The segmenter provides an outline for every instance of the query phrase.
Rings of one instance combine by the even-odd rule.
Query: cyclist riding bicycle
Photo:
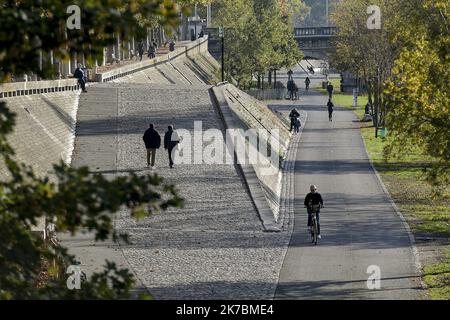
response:
[[[314,205],[318,205],[319,207],[316,214],[317,218],[318,234],[318,238],[321,239],[320,228],[320,208],[323,207],[323,200],[321,194],[317,192],[317,188],[315,185],[311,185],[310,188],[310,193],[307,194],[304,201],[304,205],[307,207],[308,215],[308,229],[311,230],[312,220],[312,206]]]

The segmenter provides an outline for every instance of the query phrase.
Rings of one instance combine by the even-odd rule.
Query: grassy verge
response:
[[[432,188],[424,179],[423,170],[430,166],[432,159],[426,159],[417,151],[401,155],[396,159],[386,160],[383,155],[383,148],[386,142],[384,139],[375,139],[374,134],[374,129],[370,124],[362,124],[361,133],[366,145],[367,150],[375,166],[393,199],[407,220],[419,246],[424,242],[431,243],[431,246],[427,244],[427,249],[433,253],[431,258],[422,259],[423,271],[423,278],[429,289],[429,295],[430,299],[450,300],[450,246],[447,241],[450,236],[450,187],[445,191],[443,197],[436,199],[431,197]],[[336,93],[334,97],[335,104],[354,110],[358,117],[362,119],[364,112],[364,107],[367,102],[367,98],[359,99],[358,108],[352,108],[352,95]]]
[[[447,189],[443,197],[438,199],[431,198],[432,191],[431,187],[424,179],[422,171],[430,165],[431,160],[422,158],[419,152],[400,156],[399,159],[386,161],[383,156],[383,147],[386,142],[381,139],[374,139],[374,128],[364,126],[361,130],[368,152],[392,197],[407,220],[414,235],[419,244],[424,241],[437,244],[431,249],[435,252],[432,259],[422,259],[423,269],[423,278],[429,289],[429,297],[433,299],[450,300],[450,247],[446,239],[450,238],[450,190]]]
[[[424,267],[424,279],[427,284],[430,288],[430,298],[434,300],[450,300],[450,249],[447,247],[447,252],[444,257],[442,262],[430,265]]]

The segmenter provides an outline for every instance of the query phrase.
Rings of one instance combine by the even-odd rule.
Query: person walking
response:
[[[294,87],[293,85],[294,92],[294,96],[295,100],[299,100],[299,89],[296,83],[294,81]]]
[[[331,100],[330,98],[327,104],[329,116],[329,121],[332,122],[332,117],[334,109],[334,105]]]
[[[85,82],[85,77],[84,72],[82,68],[83,67],[82,64],[78,64],[78,69],[77,67],[74,73],[74,77],[78,80],[78,82],[81,87],[83,92],[86,93],[87,91],[85,86],[86,80]]]
[[[140,61],[142,61],[144,52],[145,51],[144,48],[145,47],[144,42],[142,39],[138,45],[138,52],[140,59]]]
[[[309,88],[311,81],[309,77],[306,77],[305,82],[305,86],[307,92],[309,89]]]
[[[294,108],[295,109],[292,109],[289,115],[290,121],[290,132],[292,132],[292,129],[295,128],[296,123],[296,119],[300,117],[300,115],[298,111]]]
[[[288,81],[292,81],[291,80],[293,81],[293,71],[290,69],[287,73],[288,77]]]
[[[294,132],[297,133],[301,132],[300,131],[301,125],[301,121],[299,117],[298,116],[295,120],[294,128]]]
[[[143,138],[147,152],[147,167],[151,167],[152,170],[155,169],[155,163],[156,153],[157,149],[159,149],[161,145],[161,137],[159,133],[154,129],[154,125],[150,123],[149,127],[144,134]]]
[[[152,59],[156,57],[155,56],[156,48],[155,48],[153,43],[151,43],[149,44],[148,53],[148,58]]]
[[[294,100],[295,84],[293,80],[288,80],[287,85],[287,89],[289,93],[289,100]]]
[[[333,84],[332,86],[331,82],[328,82],[327,89],[328,94],[329,92],[329,99],[332,99],[332,97],[334,89]]]
[[[177,146],[180,142],[180,138],[176,131],[175,132],[173,126],[168,126],[168,130],[165,134],[164,141],[164,148],[168,151],[169,161],[170,168],[173,168],[174,164],[175,156],[174,151],[176,150]]]

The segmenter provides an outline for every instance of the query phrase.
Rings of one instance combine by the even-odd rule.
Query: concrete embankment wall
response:
[[[48,176],[54,182],[53,165],[63,160],[66,164],[70,164],[74,144],[76,123],[76,115],[78,106],[79,92],[77,84],[74,80],[60,80],[58,81],[47,81],[16,83],[11,83],[0,85],[0,94],[3,98],[0,101],[6,102],[7,108],[16,114],[16,123],[13,133],[8,136],[8,141],[15,151],[15,159],[19,162],[32,167],[38,177]],[[45,220],[41,219],[33,229],[33,231],[46,238],[46,229]],[[0,159],[0,179],[4,181],[8,180],[9,174],[3,162]]]
[[[287,150],[291,135],[285,122],[281,121],[279,117],[272,112],[267,106],[243,92],[231,84],[225,84],[212,88],[223,116],[228,129],[254,129],[266,135],[266,141],[263,142],[262,146],[269,145],[269,151],[262,150],[260,145],[252,145],[252,143],[247,143],[249,147],[248,152],[256,151],[258,155],[258,161],[251,163],[249,158],[245,159],[241,165],[245,174],[250,191],[254,200],[257,205],[260,215],[267,230],[271,231],[276,229],[279,215],[282,186],[282,162],[286,155]],[[269,213],[267,209],[267,204],[270,209]],[[240,137],[245,140],[246,137]]]
[[[0,92],[9,97],[2,99],[10,110],[16,114],[16,125],[13,133],[9,136],[8,140],[16,152],[16,160],[31,166],[39,176],[49,175],[51,179],[53,166],[61,160],[70,163],[75,135],[76,115],[78,105],[79,91],[75,80],[60,80],[58,81],[48,81],[17,83],[12,83],[0,85]],[[4,180],[8,178],[6,169],[2,163],[0,167],[0,179]]]
[[[15,132],[9,136],[9,140],[16,152],[17,160],[31,166],[38,175],[48,175],[52,170],[53,165],[61,160],[70,163],[74,143],[79,93],[77,82],[73,79],[66,80],[19,82],[0,84],[0,101],[5,101],[9,109],[17,114]],[[101,82],[119,82],[167,84],[201,85],[213,80],[214,75],[221,67],[208,52],[208,46],[207,37],[178,48],[173,52],[155,59],[128,65],[97,75],[97,79]],[[7,172],[5,166],[0,165],[0,179],[7,179]]]
[[[102,82],[137,83],[170,84],[186,85],[211,84],[215,84],[218,80],[216,76],[220,70],[220,66],[216,60],[209,54],[207,37],[177,48],[176,50],[165,55],[159,56],[154,59],[123,66],[101,74],[97,75],[97,81]]]

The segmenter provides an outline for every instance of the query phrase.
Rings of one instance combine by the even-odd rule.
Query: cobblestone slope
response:
[[[242,179],[233,165],[182,164],[171,170],[168,166],[167,154],[161,150],[157,154],[157,172],[169,182],[175,184],[186,201],[185,209],[173,209],[137,222],[129,218],[129,212],[122,212],[116,222],[117,228],[130,234],[133,244],[122,248],[126,258],[141,281],[157,299],[272,299],[288,236],[287,233],[274,234],[262,232],[263,228]],[[141,174],[152,173],[145,169],[145,150],[142,140],[142,133],[152,121],[162,135],[169,123],[193,133],[195,121],[202,121],[203,130],[222,128],[211,102],[207,87],[151,86],[123,85],[119,90],[118,152],[117,163],[119,172],[131,170]]]

